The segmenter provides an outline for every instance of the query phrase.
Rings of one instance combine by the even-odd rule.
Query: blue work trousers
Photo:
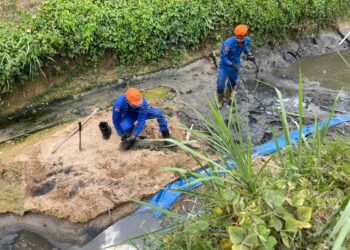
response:
[[[168,129],[167,123],[165,118],[161,109],[156,108],[152,107],[148,107],[147,119],[157,119],[160,131],[164,131]],[[131,133],[134,127],[134,124],[137,120],[137,115],[134,116],[127,114],[122,115],[122,116],[120,125],[124,133]]]
[[[227,88],[234,89],[238,76],[238,72],[230,68],[227,68],[219,67],[217,79],[217,93],[220,94],[224,93],[224,91],[225,87]],[[227,82],[227,86],[226,87],[225,84],[227,78],[230,80]]]

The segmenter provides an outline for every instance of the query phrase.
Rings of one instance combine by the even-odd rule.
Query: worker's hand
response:
[[[126,142],[128,138],[125,132],[121,137],[122,142]]]
[[[256,61],[256,60],[255,56],[251,53],[247,54],[247,60],[254,62]]]
[[[239,70],[239,66],[235,65],[237,64],[232,63],[231,67],[236,71],[238,71]]]
[[[124,150],[128,150],[133,146],[136,141],[136,140],[135,136],[131,136],[130,138],[123,141],[122,141],[121,145]]]
[[[135,136],[131,136],[128,140],[130,142],[135,143],[136,139],[136,137]]]

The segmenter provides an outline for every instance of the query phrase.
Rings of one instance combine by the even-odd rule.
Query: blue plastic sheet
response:
[[[276,152],[276,144],[274,140],[272,140],[268,142],[258,146],[256,146],[252,148],[256,153],[257,155],[262,156],[271,154],[275,152]],[[321,129],[323,125],[327,125],[327,123],[329,123],[329,127],[332,127],[341,124],[341,123],[350,121],[350,114],[335,117],[330,120],[321,121],[318,125],[319,129]],[[302,131],[304,136],[307,136],[311,134],[315,131],[315,126],[313,125],[303,126]],[[299,132],[298,130],[295,130],[290,133],[290,143],[293,144],[297,142],[298,142]],[[284,139],[284,136],[277,137],[277,141],[279,148],[283,148],[287,145]]]
[[[166,185],[163,189],[154,195],[148,202],[150,204],[159,208],[166,210],[170,209],[173,204],[179,199],[182,193],[174,191],[172,190],[181,190],[188,191],[197,188],[203,184],[199,182],[187,186],[183,188],[186,185],[194,181],[194,178],[191,177],[186,179],[183,178],[179,178]],[[276,142],[273,140],[258,146],[253,147],[254,154],[254,158],[256,157],[268,155],[276,152]],[[319,124],[319,129],[325,124],[329,123],[329,127],[335,126],[341,124],[341,123],[350,121],[350,114],[346,114],[341,116],[335,117],[330,120],[321,121]],[[305,137],[311,134],[315,131],[315,125],[310,125],[308,126],[304,126],[302,130]],[[297,142],[299,138],[299,131],[295,130],[290,133],[290,141],[292,145]],[[277,138],[278,147],[282,149],[287,145],[284,139],[284,135]],[[135,212],[135,214],[142,213],[153,209],[147,206],[143,206]],[[210,172],[204,170],[209,167],[207,165],[195,171],[205,175],[210,174]],[[161,217],[163,213],[156,211],[153,214],[155,218]],[[233,162],[228,162],[230,168],[235,166]],[[224,169],[227,169],[227,166],[224,166]]]

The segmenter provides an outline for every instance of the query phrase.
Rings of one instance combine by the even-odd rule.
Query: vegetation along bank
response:
[[[252,0],[246,1],[240,0],[236,1],[222,0],[181,1],[147,0],[143,1],[99,0],[52,0],[43,2],[35,13],[24,12],[16,19],[3,19],[0,25],[0,93],[4,94],[11,91],[17,85],[41,72],[45,74],[45,69],[60,62],[85,57],[95,64],[105,52],[112,53],[119,64],[155,63],[167,57],[173,58],[182,54],[187,49],[197,49],[206,42],[212,42],[221,40],[231,32],[229,28],[234,23],[245,22],[250,28],[252,36],[256,45],[283,39],[291,34],[295,36],[311,27],[315,29],[330,25],[338,19],[349,13],[350,5],[349,0],[311,1],[295,0],[279,1],[270,0],[264,1]],[[54,67],[58,72],[60,67]]]

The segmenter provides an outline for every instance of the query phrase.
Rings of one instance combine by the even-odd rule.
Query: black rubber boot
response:
[[[103,139],[108,140],[110,138],[111,132],[111,128],[108,124],[107,122],[100,122],[99,125],[99,127],[103,137]]]
[[[170,135],[169,130],[163,130],[165,131],[161,131],[163,139],[164,138],[170,138]]]

